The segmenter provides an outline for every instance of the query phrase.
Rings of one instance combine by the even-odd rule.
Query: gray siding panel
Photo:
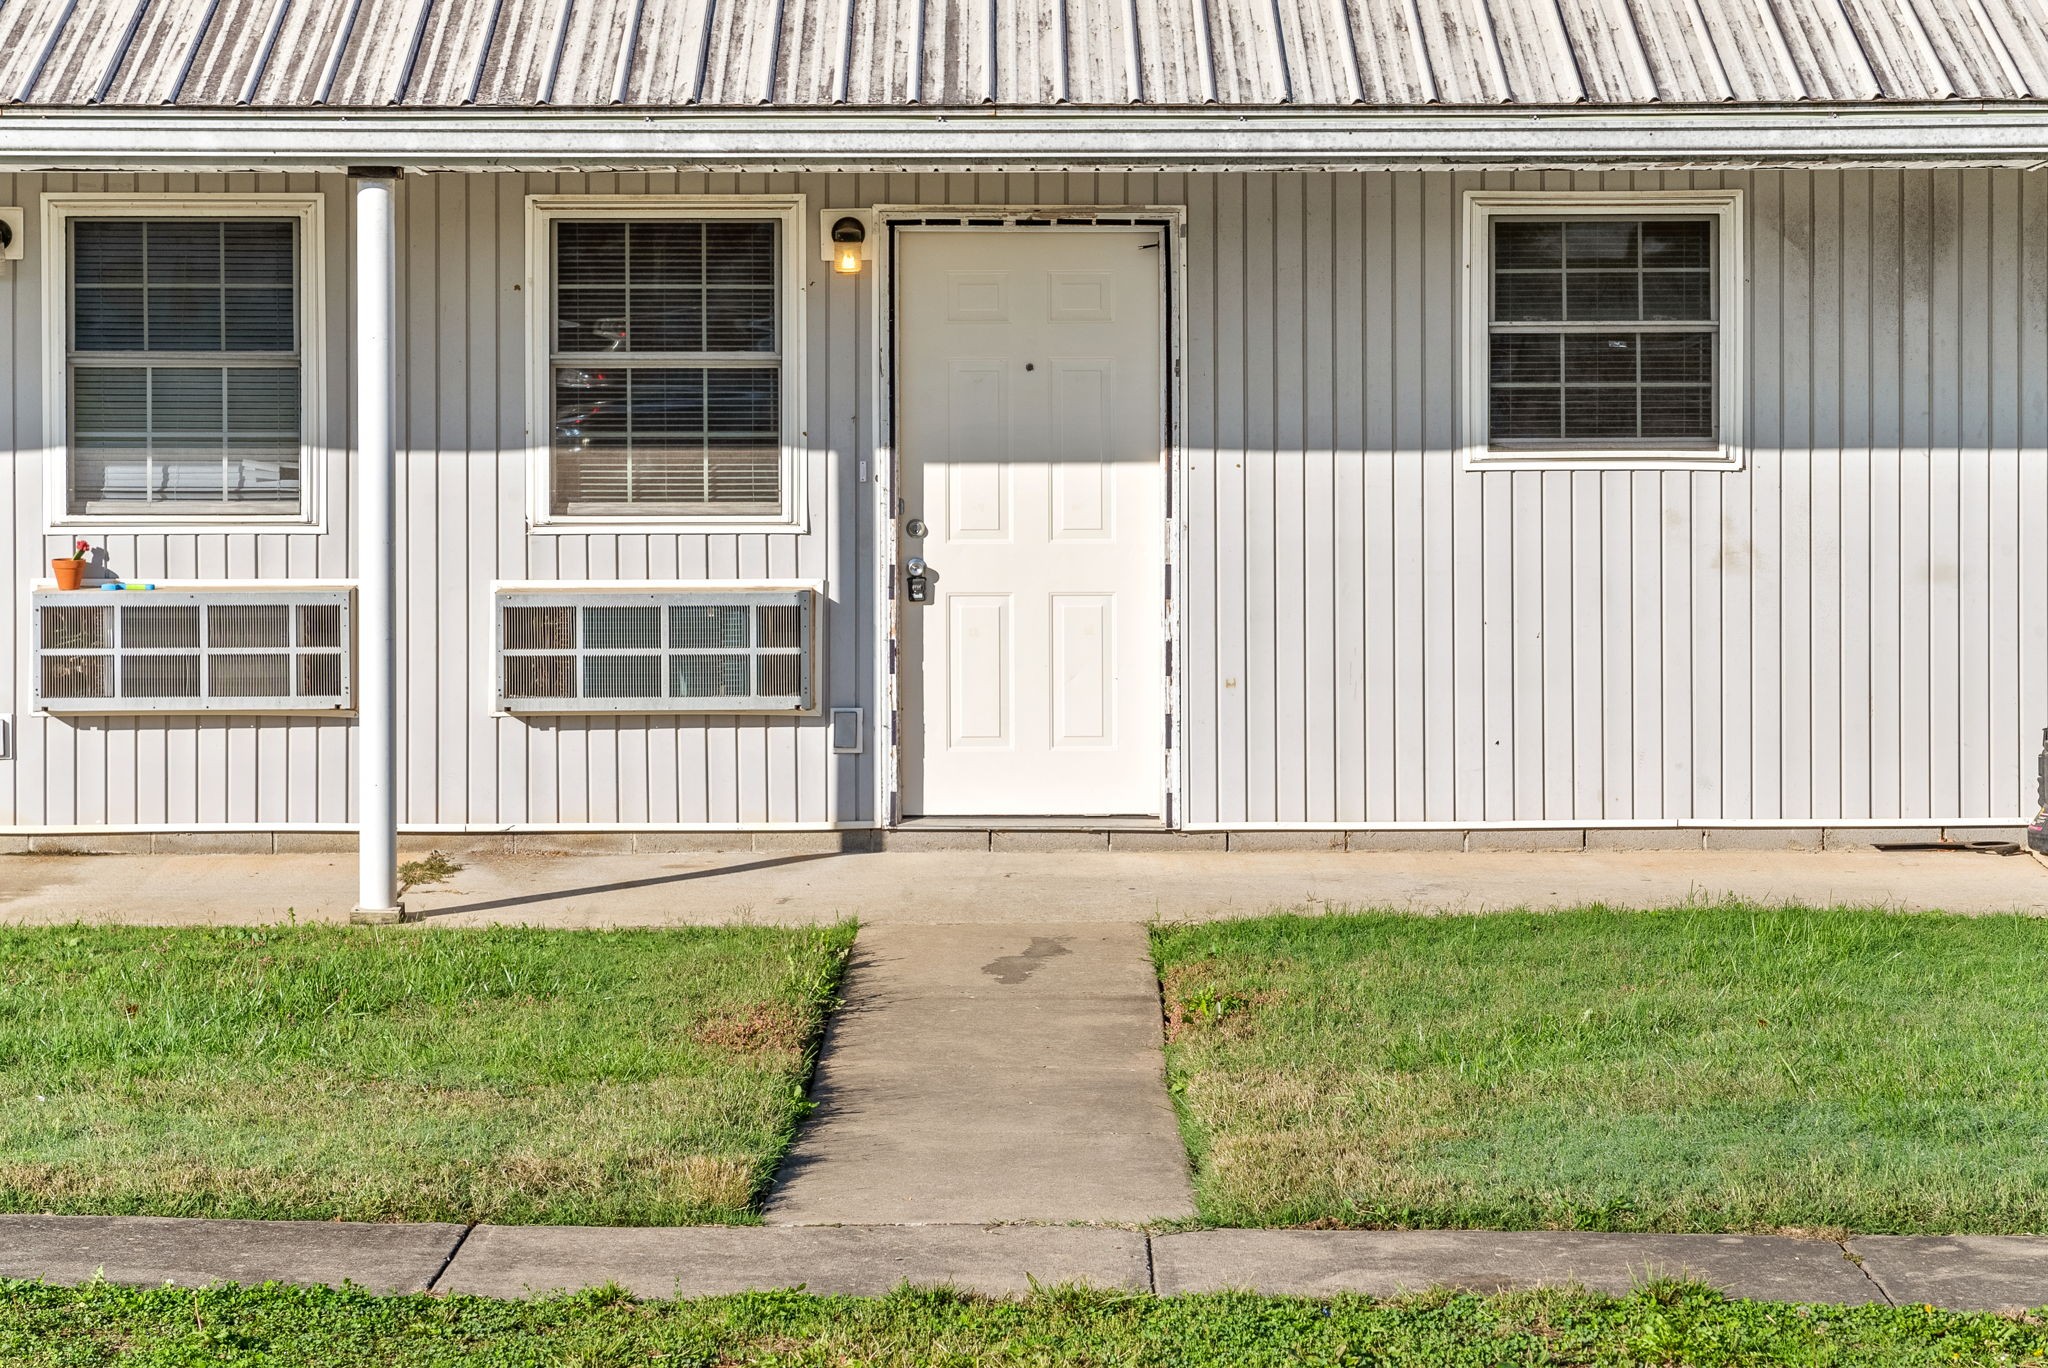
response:
[[[1187,204],[1182,509],[1182,817],[1196,824],[1597,821],[1832,821],[2015,817],[2030,806],[2031,752],[2048,703],[2048,174],[1973,170],[1686,175],[818,176],[421,176],[404,182],[403,735],[408,825],[747,825],[873,821],[877,747],[875,572],[873,301],[868,279],[841,280],[807,255],[808,532],[530,535],[525,526],[524,197],[529,193],[804,192],[813,206],[903,202]],[[1748,191],[1747,466],[1742,472],[1460,471],[1456,464],[1460,191],[1482,187],[1641,188],[1735,183]],[[0,290],[0,424],[14,451],[0,497],[14,591],[2,596],[18,757],[0,766],[0,825],[338,823],[348,819],[352,744],[345,720],[204,718],[61,721],[31,716],[26,587],[61,543],[41,526],[39,245]],[[490,717],[487,707],[492,580],[813,577],[827,583],[821,675],[825,703],[866,709],[865,753],[832,756],[823,719]],[[34,205],[45,190],[324,189],[330,196],[327,311],[332,406],[325,532],[118,535],[107,540],[115,565],[137,578],[346,577],[350,568],[346,439],[349,198],[334,177],[0,177],[7,203]]]

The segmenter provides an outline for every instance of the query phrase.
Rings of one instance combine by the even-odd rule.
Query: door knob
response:
[[[914,556],[907,559],[905,563],[906,577],[906,596],[908,603],[921,604],[929,601],[929,583],[926,563],[923,558]]]

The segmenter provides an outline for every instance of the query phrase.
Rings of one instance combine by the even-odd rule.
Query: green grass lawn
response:
[[[1718,905],[1651,913],[1588,909],[1555,914],[1286,916],[1157,930],[1154,945],[1167,1000],[1169,1075],[1196,1167],[1199,1212],[1212,1224],[1724,1231],[2025,1232],[2048,1229],[2048,920]]]
[[[805,1109],[803,1090],[817,1034],[853,935],[851,926],[809,931],[755,927],[617,932],[288,927],[174,930],[71,926],[0,929],[0,1211],[207,1216],[642,1224],[744,1221]]]
[[[1809,1307],[1730,1301],[1700,1287],[1656,1286],[1624,1299],[1563,1292],[1479,1296],[1440,1294],[1390,1301],[1285,1299],[1238,1295],[1161,1298],[1052,1289],[1021,1301],[989,1301],[941,1291],[858,1299],[772,1293],[680,1302],[641,1302],[611,1290],[546,1301],[514,1302],[285,1288],[125,1289],[102,1284],[76,1289],[0,1281],[0,1361],[17,1368],[462,1368],[763,1365],[976,1368],[1012,1365],[1143,1365],[1147,1368],[1257,1368],[1261,1365],[1712,1365],[1885,1366],[2040,1365],[2048,1353],[2048,1330],[2039,1321],[1937,1312],[1921,1307]]]

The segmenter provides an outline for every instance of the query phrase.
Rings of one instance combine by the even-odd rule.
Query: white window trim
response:
[[[1744,448],[1741,426],[1747,381],[1743,348],[1746,283],[1742,234],[1742,191],[1728,189],[1639,192],[1469,191],[1465,193],[1460,311],[1465,335],[1462,353],[1460,449],[1463,469],[1742,469]],[[1494,449],[1489,444],[1489,323],[1492,222],[1510,216],[1575,217],[1624,217],[1647,214],[1689,214],[1716,220],[1716,445],[1693,447]]]
[[[89,530],[102,536],[146,534],[173,530],[196,533],[278,529],[325,532],[327,406],[324,196],[320,194],[82,194],[45,195],[42,205],[44,351],[43,430],[45,533],[54,535]],[[300,502],[296,513],[72,513],[69,384],[70,273],[68,220],[103,217],[290,218],[298,221],[297,289],[301,383]]]
[[[670,533],[683,529],[738,533],[799,533],[807,530],[806,461],[808,442],[804,372],[808,234],[805,196],[538,195],[527,197],[526,274],[528,377],[527,440],[530,531],[541,534],[624,533]],[[780,304],[778,318],[781,413],[781,511],[773,516],[646,512],[607,516],[558,514],[552,509],[552,399],[553,265],[550,245],[552,223],[566,219],[654,219],[778,219]]]

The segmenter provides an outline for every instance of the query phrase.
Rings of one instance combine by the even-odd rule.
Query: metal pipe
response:
[[[357,691],[359,890],[356,918],[369,921],[392,921],[401,917],[396,888],[397,792],[396,677],[396,366],[395,172],[378,168],[354,171],[356,304],[355,462],[359,656]]]

